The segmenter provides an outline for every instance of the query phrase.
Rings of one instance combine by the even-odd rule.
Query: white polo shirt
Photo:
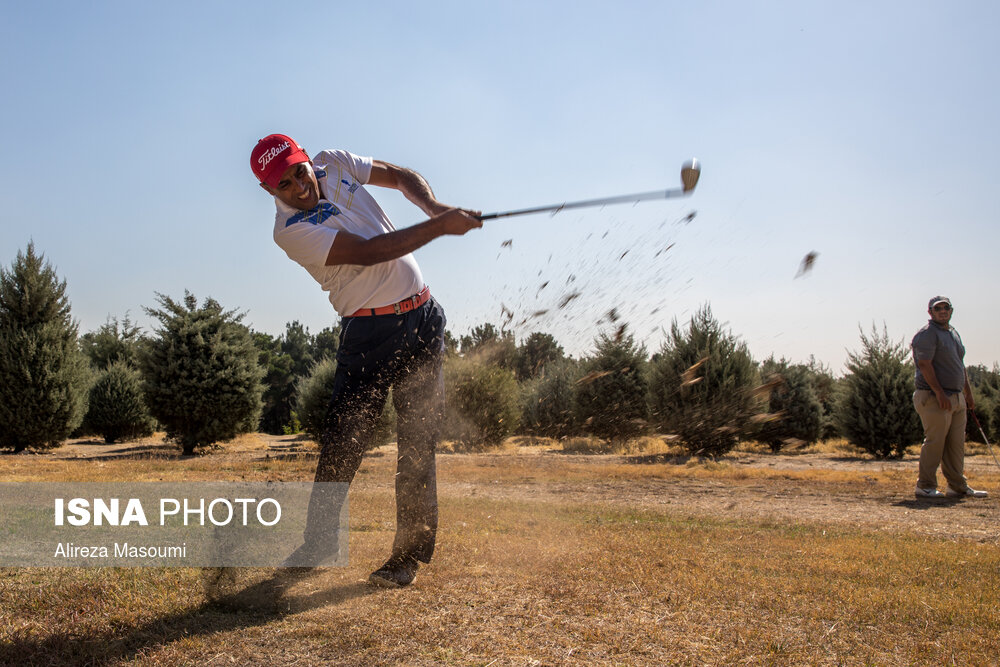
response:
[[[394,231],[395,227],[375,200],[363,187],[371,176],[372,158],[360,157],[341,150],[319,152],[313,159],[317,180],[324,195],[315,209],[304,211],[292,208],[275,198],[277,209],[273,237],[289,257],[304,267],[328,294],[330,302],[341,316],[348,316],[362,308],[377,308],[395,303],[420,292],[424,286],[420,270],[412,254],[370,266],[350,265],[326,266],[325,262],[338,230],[343,230],[367,239]]]

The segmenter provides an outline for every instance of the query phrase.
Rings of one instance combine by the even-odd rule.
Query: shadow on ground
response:
[[[374,593],[380,590],[364,583],[349,584],[298,596],[285,595],[289,587],[311,575],[290,570],[278,570],[269,578],[244,587],[230,594],[211,597],[198,607],[161,617],[133,627],[91,635],[60,634],[38,639],[14,639],[0,646],[0,665],[37,665],[54,666],[82,664],[100,666],[115,664],[133,659],[140,654],[180,639],[265,625],[288,616],[321,607],[336,605]]]
[[[958,504],[962,502],[961,498],[920,499],[919,499],[915,498],[892,503],[894,506],[903,507],[910,509],[921,510],[931,509],[937,507],[950,507]]]

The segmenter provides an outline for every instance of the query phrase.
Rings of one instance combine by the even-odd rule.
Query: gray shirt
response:
[[[914,337],[911,343],[914,361],[931,361],[937,379],[947,394],[957,394],[963,391],[966,377],[964,363],[965,348],[958,333],[953,327],[939,325],[929,320],[927,325],[920,329]],[[930,390],[931,388],[923,376],[918,364],[915,375],[915,385],[918,390]]]

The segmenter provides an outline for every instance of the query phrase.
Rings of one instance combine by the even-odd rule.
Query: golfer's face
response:
[[[941,303],[936,305],[929,311],[934,322],[943,325],[948,324],[953,312],[952,307],[947,304]]]
[[[318,204],[320,197],[319,185],[310,162],[303,162],[291,166],[286,169],[272,194],[291,207],[302,210],[310,210]]]

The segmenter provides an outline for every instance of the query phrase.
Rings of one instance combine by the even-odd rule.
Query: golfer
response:
[[[426,181],[414,171],[340,150],[321,151],[312,158],[290,137],[274,133],[259,141],[251,155],[251,167],[262,188],[274,197],[276,208],[274,239],[287,255],[306,269],[320,285],[342,319],[334,386],[321,436],[315,482],[352,482],[391,388],[397,417],[396,532],[390,558],[368,578],[372,584],[392,587],[412,584],[419,564],[431,561],[437,526],[435,455],[444,403],[442,364],[446,320],[443,310],[429,292],[412,252],[442,235],[461,235],[482,225],[478,212],[449,207],[438,202]],[[285,563],[318,562],[337,552],[336,533],[329,528],[339,517],[339,507],[331,507],[313,490],[303,544]],[[431,218],[398,231],[365,188],[366,184],[396,189]]]
[[[964,447],[967,416],[966,410],[974,409],[975,405],[964,363],[965,348],[957,331],[949,325],[954,310],[949,298],[935,295],[928,303],[928,312],[931,319],[913,338],[911,346],[916,367],[914,405],[923,425],[924,437],[920,455],[919,474],[915,494],[917,498],[969,497],[986,497],[988,493],[970,488],[964,475]],[[946,495],[937,490],[937,469],[939,464],[947,481],[948,489]]]

